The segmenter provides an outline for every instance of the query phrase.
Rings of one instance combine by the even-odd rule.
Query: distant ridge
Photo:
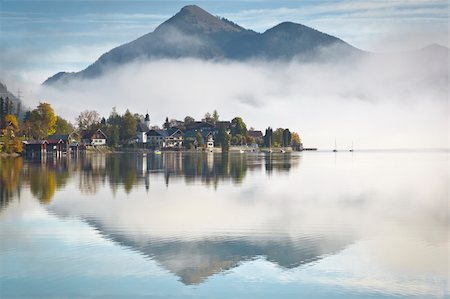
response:
[[[109,67],[115,67],[139,59],[181,58],[214,59],[246,60],[251,59],[285,60],[300,59],[308,61],[327,58],[322,49],[332,47],[333,53],[341,57],[350,57],[363,54],[364,52],[335,37],[303,25],[290,22],[284,22],[262,33],[246,29],[228,20],[215,16],[195,5],[189,5],[184,7],[175,15],[158,26],[154,31],[126,44],[117,47],[104,54],[94,63],[82,71],[73,73],[60,72],[49,78],[43,83],[47,85],[55,85],[67,82],[73,79],[85,79],[94,78],[108,71]]]
[[[0,97],[4,98],[4,99],[8,98],[12,101],[14,102],[18,102],[20,100],[17,97],[8,90],[6,85],[1,82],[0,83]]]

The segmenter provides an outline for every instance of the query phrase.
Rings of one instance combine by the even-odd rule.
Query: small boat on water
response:
[[[287,152],[283,149],[282,148],[280,152],[282,153],[286,153]]]
[[[352,146],[350,150],[349,151],[349,152],[353,152],[354,151],[354,147],[353,142],[352,140]]]
[[[156,155],[160,155],[163,153],[159,150],[155,150],[154,153]]]
[[[240,151],[239,149],[239,153],[244,153],[245,151],[241,149]]]
[[[337,152],[337,147],[336,138],[335,141],[335,146],[333,150],[333,152]]]

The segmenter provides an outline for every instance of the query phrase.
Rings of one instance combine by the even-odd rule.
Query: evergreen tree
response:
[[[20,117],[22,110],[22,106],[20,100],[17,104],[16,111],[16,115],[19,120],[20,118]]]
[[[282,142],[283,140],[282,145],[284,147],[286,147],[291,145],[291,138],[292,136],[289,130],[290,129],[286,129],[283,131]]]
[[[265,132],[264,141],[264,145],[265,147],[269,147],[273,146],[273,131],[271,127],[268,127]]]
[[[0,96],[0,121],[3,120],[6,115],[5,112],[5,101],[2,96],[1,98]]]
[[[219,120],[219,115],[216,109],[215,111],[214,109],[212,117],[214,124],[216,124]]]
[[[170,123],[168,118],[167,116],[163,125],[163,128],[167,130],[170,128]]]

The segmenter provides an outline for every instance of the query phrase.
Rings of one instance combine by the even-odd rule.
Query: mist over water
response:
[[[332,149],[335,137],[340,148],[350,148],[352,141],[360,148],[447,148],[448,116],[448,48],[432,48],[414,52],[386,55],[372,54],[353,61],[334,56],[321,63],[251,61],[247,62],[217,61],[205,61],[193,59],[138,61],[119,67],[106,70],[102,76],[94,79],[73,81],[58,88],[48,87],[38,87],[35,98],[51,102],[59,114],[72,120],[84,109],[95,109],[107,118],[113,106],[121,112],[128,108],[133,112],[144,113],[148,110],[153,124],[161,125],[166,117],[180,119],[188,115],[201,119],[205,113],[217,109],[222,120],[229,120],[236,116],[242,116],[248,125],[263,130],[268,126],[289,128],[300,133],[305,145]]]

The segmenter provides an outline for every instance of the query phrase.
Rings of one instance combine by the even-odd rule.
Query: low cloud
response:
[[[96,109],[107,118],[113,106],[122,112],[127,108],[134,112],[144,113],[148,110],[153,124],[161,124],[166,117],[182,119],[187,115],[200,119],[205,113],[217,109],[222,119],[230,119],[236,116],[242,116],[248,125],[263,130],[268,126],[289,128],[300,133],[306,145],[327,148],[334,146],[334,139],[338,139],[338,147],[349,148],[353,139],[357,148],[447,148],[448,94],[448,49],[434,47],[417,53],[406,53],[402,55],[373,55],[356,63],[331,63],[309,64],[302,63],[234,62],[203,61],[192,59],[140,61],[109,70],[107,74],[97,79],[76,81],[62,88],[42,87],[36,92],[37,99],[51,102],[58,113],[72,121],[83,109]]]

